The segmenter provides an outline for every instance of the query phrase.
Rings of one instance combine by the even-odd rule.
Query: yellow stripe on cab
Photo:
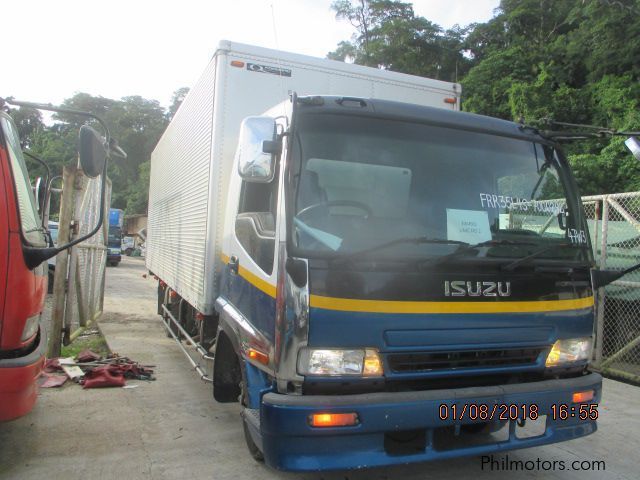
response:
[[[310,307],[333,310],[355,312],[383,313],[434,314],[497,313],[526,313],[564,311],[592,308],[594,304],[594,296],[576,299],[536,301],[467,302],[434,302],[371,300],[350,299],[310,295]]]

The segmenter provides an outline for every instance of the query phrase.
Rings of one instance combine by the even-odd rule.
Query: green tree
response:
[[[341,0],[333,3],[332,8],[336,13],[336,19],[349,21],[356,30],[350,41],[341,41],[336,50],[328,54],[328,58],[345,61],[349,60],[359,64],[395,71],[446,80],[455,81],[460,73],[465,72],[470,62],[463,54],[463,41],[467,31],[457,26],[449,30],[445,31],[439,26],[420,16],[416,16],[410,3],[388,0]]]
[[[39,110],[25,107],[19,107],[19,108],[11,110],[10,114],[17,128],[23,147],[29,147],[31,144],[35,135],[44,128],[41,112]]]
[[[186,97],[190,90],[188,87],[182,87],[176,90],[175,90],[172,96],[171,104],[169,107],[166,115],[167,121],[171,121],[171,120]]]

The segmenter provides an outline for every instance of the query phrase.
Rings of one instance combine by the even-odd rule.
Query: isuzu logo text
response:
[[[478,281],[474,282],[470,281],[445,281],[444,284],[445,296],[450,297],[448,296],[464,297],[462,296],[477,297],[483,296],[486,297],[507,297],[511,295],[511,286],[510,282],[504,282]]]

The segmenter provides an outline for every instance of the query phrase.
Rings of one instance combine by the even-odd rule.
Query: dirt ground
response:
[[[597,479],[640,479],[638,456],[640,422],[640,388],[606,379],[598,433],[584,438],[551,446],[508,452],[508,460],[564,462],[565,470],[499,471],[482,468],[480,456],[423,464],[349,472],[301,475],[274,471],[252,460],[245,448],[237,405],[214,403],[210,385],[201,382],[186,361],[175,343],[167,338],[156,312],[154,280],[142,277],[145,271],[143,259],[125,257],[120,266],[107,269],[105,311],[100,326],[111,349],[145,364],[155,365],[157,381],[128,381],[135,388],[119,389],[85,390],[72,384],[59,389],[41,390],[38,403],[32,413],[18,420],[0,425],[0,479],[92,480],[97,479],[174,479],[197,478],[228,479],[431,479],[495,479],[528,478]],[[571,462],[605,460],[605,471],[574,471]],[[506,459],[507,454],[493,455],[497,461]]]

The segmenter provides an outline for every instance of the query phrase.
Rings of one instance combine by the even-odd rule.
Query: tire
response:
[[[244,415],[241,415],[245,441],[250,454],[253,459],[260,463],[264,462],[264,455],[252,439],[247,422]],[[243,407],[246,407],[247,403],[246,388],[246,374],[243,362],[241,357],[237,357],[240,365],[241,377],[242,379],[240,383],[241,391],[239,398],[240,402]]]
[[[264,456],[255,443],[252,439],[247,422],[244,418],[242,420],[243,424],[243,428],[245,441],[250,454],[254,460],[261,463],[264,462]]]

